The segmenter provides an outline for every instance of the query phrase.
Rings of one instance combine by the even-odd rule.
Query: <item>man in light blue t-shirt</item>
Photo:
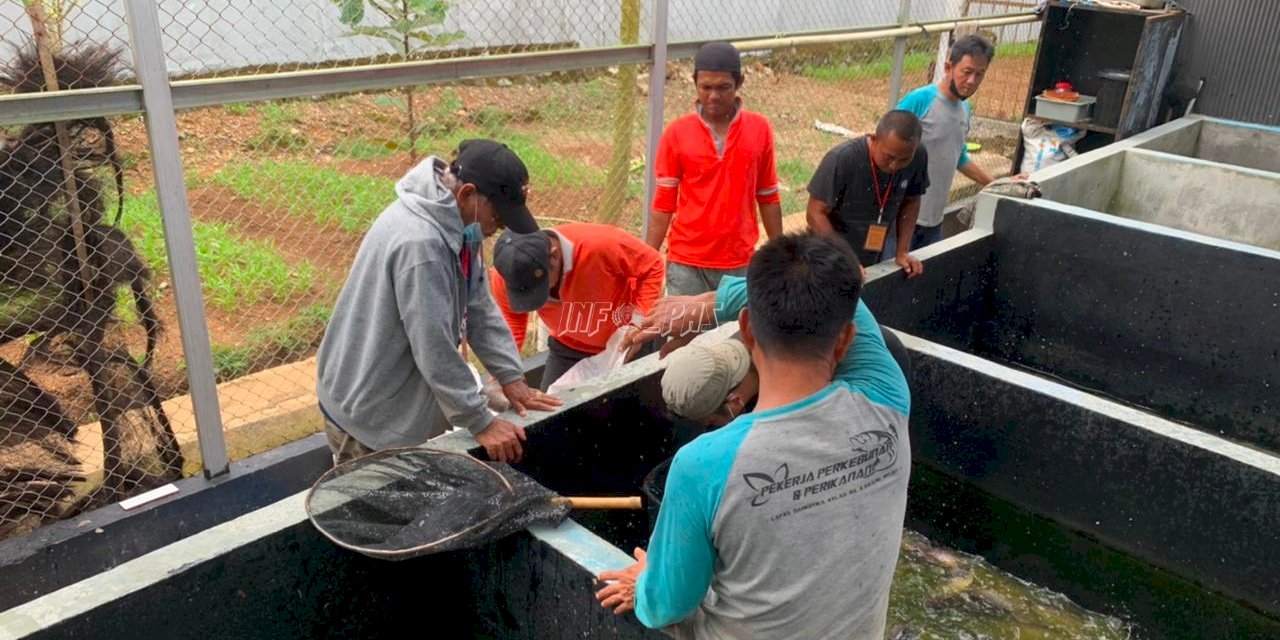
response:
[[[631,610],[649,628],[673,627],[679,639],[781,638],[881,640],[884,636],[890,584],[896,564],[906,506],[910,461],[907,421],[910,398],[903,372],[891,357],[875,319],[858,299],[861,281],[855,256],[844,241],[830,236],[805,234],[777,237],[758,251],[749,264],[747,279],[724,277],[707,308],[714,308],[717,321],[740,320],[741,337],[758,372],[760,386],[755,410],[681,448],[672,462],[657,523],[647,551],[636,549],[637,564],[599,576],[607,584],[597,595],[603,605],[620,613]],[[680,319],[686,327],[663,326],[664,333],[701,324],[701,311]]]
[[[995,49],[989,41],[979,36],[970,35],[959,38],[952,46],[944,66],[945,74],[937,84],[924,86],[909,93],[900,102],[897,108],[914,113],[921,121],[923,128],[922,146],[927,150],[929,189],[922,197],[910,250],[915,250],[941,240],[944,209],[948,202],[953,178],[957,171],[984,187],[994,179],[970,157],[966,148],[972,110],[967,100],[978,90],[995,55]],[[895,247],[889,244],[882,259],[892,259]],[[896,237],[896,229],[890,228],[888,238]]]

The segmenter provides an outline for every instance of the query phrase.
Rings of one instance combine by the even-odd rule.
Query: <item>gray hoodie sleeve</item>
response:
[[[477,260],[477,265],[472,268],[480,274],[478,284],[473,286],[468,305],[468,343],[489,372],[503,385],[523,378],[523,367],[519,357],[519,350],[514,341],[511,331],[492,296],[488,282],[488,274],[482,263]]]
[[[479,391],[472,374],[459,350],[452,327],[456,310],[449,302],[455,294],[449,289],[449,280],[434,262],[424,262],[401,271],[394,278],[397,304],[417,368],[430,386],[443,413],[451,424],[477,434],[488,427],[494,415],[487,407],[487,401]]]

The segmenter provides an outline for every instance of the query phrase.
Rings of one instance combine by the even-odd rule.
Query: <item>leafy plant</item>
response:
[[[426,51],[448,45],[465,37],[465,31],[443,32],[436,27],[444,22],[450,4],[444,0],[330,0],[340,11],[339,22],[351,28],[349,35],[370,37],[384,40],[391,45],[399,58],[407,60]],[[414,109],[415,87],[406,85],[403,90],[405,100],[402,106],[405,116],[411,161],[416,161],[418,129]],[[366,22],[371,13],[381,17],[376,23]]]

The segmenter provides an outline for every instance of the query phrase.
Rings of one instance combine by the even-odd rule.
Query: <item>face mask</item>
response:
[[[465,227],[463,231],[463,238],[465,243],[470,244],[480,244],[483,240],[483,232],[480,223],[476,222]]]

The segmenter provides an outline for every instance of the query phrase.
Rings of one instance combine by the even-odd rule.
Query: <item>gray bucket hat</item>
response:
[[[662,393],[665,404],[676,414],[691,420],[701,419],[715,412],[729,394],[743,379],[749,370],[751,362],[750,355],[744,344],[736,339],[730,339],[707,346],[692,344],[677,350],[670,355],[661,382]]]

